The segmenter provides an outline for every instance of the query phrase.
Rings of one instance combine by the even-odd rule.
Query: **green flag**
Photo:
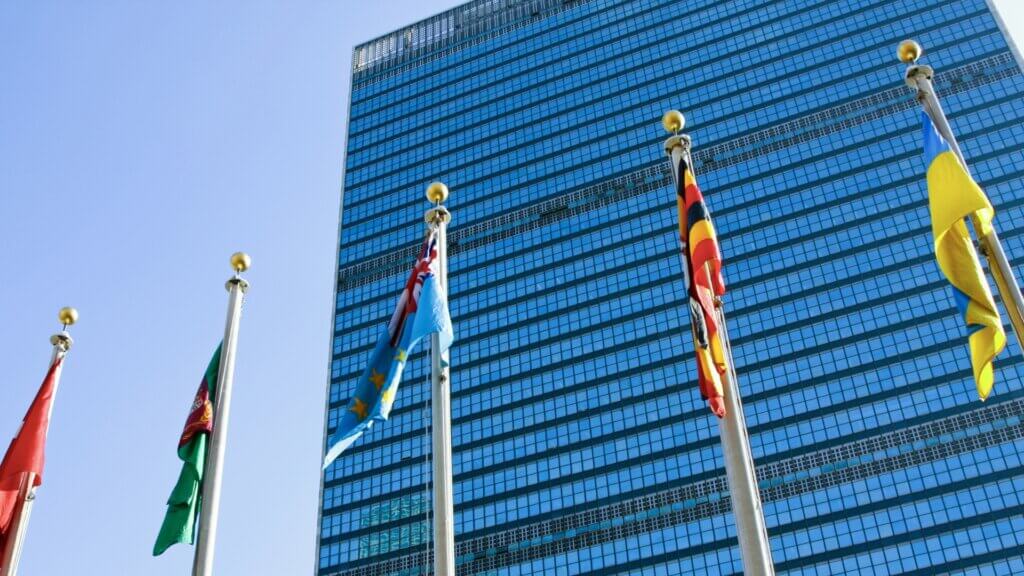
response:
[[[172,545],[178,543],[194,544],[196,521],[200,512],[202,485],[209,439],[213,424],[213,405],[217,388],[221,349],[219,345],[207,368],[196,395],[179,442],[178,456],[184,462],[177,482],[167,502],[168,508],[153,550],[154,557],[160,555]]]

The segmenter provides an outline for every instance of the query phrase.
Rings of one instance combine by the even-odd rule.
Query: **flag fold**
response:
[[[33,488],[41,485],[45,462],[45,447],[57,377],[63,358],[59,355],[50,367],[44,380],[25,416],[18,432],[11,442],[0,465],[0,550],[9,530],[25,474],[34,473]]]
[[[159,556],[171,546],[178,543],[193,544],[195,539],[196,523],[200,512],[202,496],[202,484],[210,435],[213,429],[213,411],[219,374],[221,350],[219,345],[207,368],[190,409],[178,446],[178,456],[183,462],[179,477],[167,501],[167,510],[153,550],[153,556]]]
[[[684,158],[679,161],[676,199],[679,224],[679,238],[682,263],[686,280],[691,318],[691,326],[696,356],[699,386],[702,397],[707,400],[710,410],[721,419],[726,415],[722,378],[728,367],[715,309],[715,298],[725,294],[725,284],[722,275],[722,259],[715,229],[701,191],[691,170]]]
[[[951,285],[954,301],[967,327],[970,356],[979,399],[985,400],[991,392],[994,383],[993,360],[1005,348],[1006,338],[999,314],[965,221],[967,217],[974,216],[980,228],[976,232],[981,236],[991,231],[994,210],[985,194],[973,180],[939,132],[927,113],[922,112],[925,161],[930,213],[936,258],[940,269]]]

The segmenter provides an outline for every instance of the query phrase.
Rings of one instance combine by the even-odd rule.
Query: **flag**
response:
[[[708,210],[694,176],[685,159],[680,160],[676,199],[679,223],[679,237],[682,262],[687,285],[692,331],[697,360],[698,382],[702,397],[707,400],[711,411],[720,418],[726,415],[722,378],[728,368],[715,311],[715,297],[725,294],[725,286],[722,274],[722,260],[715,230]]]
[[[167,510],[153,550],[153,556],[159,556],[175,543],[193,544],[195,539],[196,521],[200,512],[202,487],[210,434],[213,428],[213,412],[220,366],[221,346],[218,346],[207,368],[194,399],[178,444],[178,456],[183,461],[182,470],[167,502]]]
[[[440,351],[443,356],[453,342],[453,332],[446,297],[438,279],[437,229],[432,227],[428,232],[421,251],[404,287],[390,321],[381,335],[372,353],[367,367],[357,382],[355,392],[339,420],[336,430],[329,440],[324,465],[325,469],[346,449],[376,422],[386,420],[393,404],[408,356],[422,337],[436,332],[440,334]]]
[[[922,112],[925,160],[929,202],[935,252],[939,267],[951,285],[954,301],[967,327],[970,356],[979,399],[984,400],[990,395],[994,379],[992,361],[1005,348],[1006,336],[990,290],[964,219],[973,215],[981,229],[975,231],[981,236],[991,231],[994,210],[985,194],[973,180],[939,132],[926,112]]]
[[[14,511],[17,506],[24,475],[30,473],[34,474],[33,488],[41,485],[45,459],[45,446],[54,394],[57,380],[56,375],[62,363],[62,357],[58,357],[51,366],[26,415],[17,434],[12,441],[0,465],[0,551],[11,525]]]

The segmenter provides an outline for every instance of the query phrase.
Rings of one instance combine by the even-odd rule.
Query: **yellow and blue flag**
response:
[[[411,351],[423,337],[433,333],[439,333],[441,354],[447,351],[453,340],[453,331],[446,296],[439,282],[437,228],[432,228],[428,233],[421,251],[400,297],[394,313],[371,355],[369,363],[356,385],[356,390],[340,419],[336,430],[329,440],[324,465],[325,469],[346,449],[377,421],[387,420],[399,386],[403,370]]]
[[[950,282],[957,307],[968,329],[970,355],[979,398],[984,401],[992,390],[994,378],[992,361],[1005,348],[1006,338],[999,314],[964,219],[973,215],[980,227],[976,232],[981,236],[991,231],[994,210],[987,197],[967,172],[927,114],[923,112],[924,147],[930,212],[936,257],[941,271]]]

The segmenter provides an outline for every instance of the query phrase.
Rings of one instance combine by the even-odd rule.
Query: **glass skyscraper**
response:
[[[920,111],[894,52],[905,37],[922,42],[941,97],[974,174],[997,207],[996,223],[1010,256],[1024,257],[1024,82],[1020,60],[986,0],[477,0],[362,45],[354,51],[327,426],[330,434],[391,311],[423,234],[424,186],[437,179],[450,185],[450,303],[456,334],[452,357],[455,515],[459,574],[719,575],[742,572],[715,420],[698,394],[676,231],[674,189],[662,146],[661,114],[672,107],[685,112],[694,144],[694,167],[721,236],[733,346],[778,574],[1024,574],[1024,364],[1015,336],[997,361],[996,391],[986,404],[976,400],[963,323],[934,260],[924,176]],[[376,427],[324,472],[319,543],[319,575],[421,574],[430,571],[429,354],[425,347],[412,356],[390,421]]]

